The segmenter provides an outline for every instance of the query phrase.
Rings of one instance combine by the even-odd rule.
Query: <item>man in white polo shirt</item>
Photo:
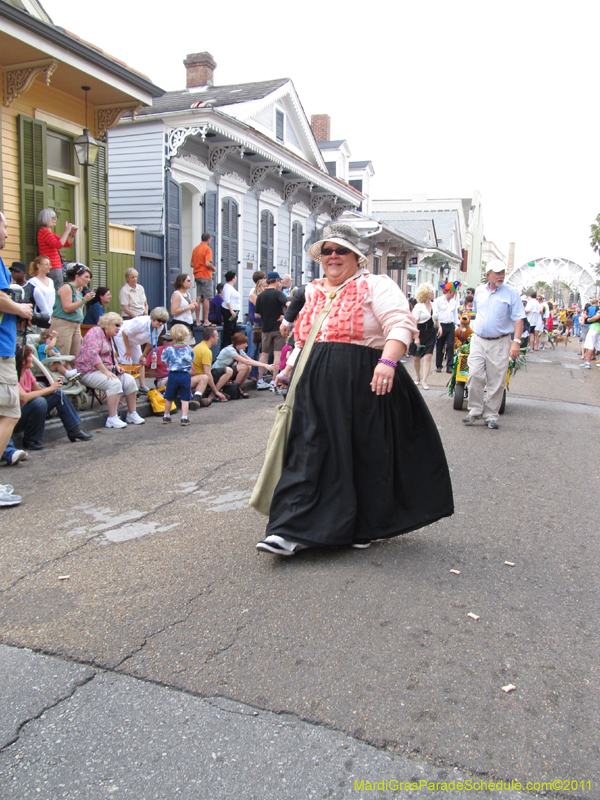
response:
[[[475,320],[473,324],[474,333],[470,342],[470,353],[468,358],[469,376],[467,385],[469,414],[461,420],[467,425],[471,425],[481,417],[488,428],[498,429],[499,412],[510,357],[515,360],[519,355],[521,338],[523,332],[525,313],[521,299],[517,290],[504,284],[505,266],[499,259],[488,263],[487,277],[488,282],[476,288],[474,299]],[[487,394],[484,402],[484,391],[487,386]]]
[[[432,311],[433,320],[438,328],[438,333],[436,347],[436,372],[441,373],[445,353],[446,355],[446,371],[451,374],[453,370],[455,329],[459,326],[458,313],[458,305],[456,294],[461,285],[459,281],[440,283],[442,294],[433,302]]]

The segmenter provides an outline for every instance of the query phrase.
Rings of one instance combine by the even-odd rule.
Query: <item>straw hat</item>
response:
[[[317,262],[321,262],[321,253],[322,247],[325,242],[330,242],[348,248],[359,256],[358,265],[363,266],[367,264],[367,259],[360,247],[360,237],[357,231],[351,225],[340,223],[334,223],[324,228],[323,235],[324,238],[312,244],[308,250],[310,257]]]

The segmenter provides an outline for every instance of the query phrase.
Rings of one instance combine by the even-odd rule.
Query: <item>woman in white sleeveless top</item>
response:
[[[189,330],[189,336],[185,343],[192,345],[196,343],[193,334],[194,313],[198,304],[192,300],[189,290],[192,285],[192,281],[189,275],[182,273],[177,276],[174,283],[174,292],[171,299],[170,308],[171,315],[177,323],[184,324]]]

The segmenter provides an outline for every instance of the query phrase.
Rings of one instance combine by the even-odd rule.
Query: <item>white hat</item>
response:
[[[335,223],[325,227],[323,234],[324,238],[312,244],[308,250],[310,257],[317,262],[321,262],[321,253],[322,247],[325,242],[331,242],[348,248],[359,256],[358,265],[363,266],[367,264],[367,258],[360,248],[360,237],[357,231],[351,225],[340,223]]]
[[[507,269],[503,261],[498,259],[494,259],[487,263],[486,268],[486,275],[490,271],[497,273],[504,271]]]

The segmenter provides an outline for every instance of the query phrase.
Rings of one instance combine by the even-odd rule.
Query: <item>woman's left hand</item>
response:
[[[120,366],[117,366],[117,370],[118,374],[124,374],[125,370]]]
[[[395,373],[395,369],[389,365],[378,363],[373,374],[373,378],[370,385],[372,391],[379,395],[384,395],[392,391],[393,384]]]

